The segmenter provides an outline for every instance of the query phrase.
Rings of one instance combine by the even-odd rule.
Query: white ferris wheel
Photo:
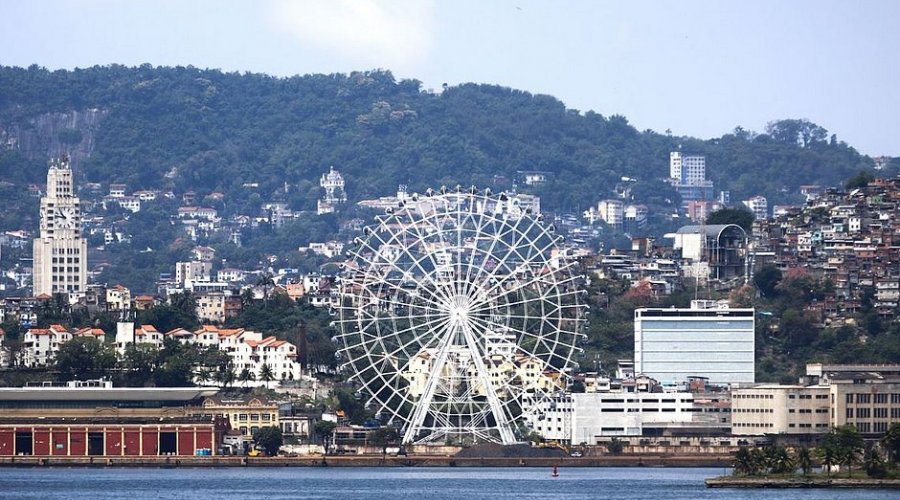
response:
[[[468,443],[488,441],[509,444],[519,441],[525,431],[526,416],[550,397],[565,388],[579,344],[584,317],[579,276],[572,272],[575,264],[559,255],[560,238],[551,227],[519,205],[516,195],[445,189],[411,196],[389,209],[356,241],[340,280],[339,330],[340,354],[368,404],[384,421],[401,428],[404,443]]]

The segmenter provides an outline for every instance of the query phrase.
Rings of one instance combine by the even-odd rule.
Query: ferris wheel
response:
[[[558,249],[561,238],[536,213],[532,197],[457,189],[452,193],[444,189],[399,200],[357,239],[339,281],[339,353],[369,407],[385,422],[401,428],[404,443],[469,443],[486,441],[512,444],[526,432],[525,417],[553,394],[565,389],[579,344],[584,317],[580,279],[573,271],[575,263],[563,257]]]

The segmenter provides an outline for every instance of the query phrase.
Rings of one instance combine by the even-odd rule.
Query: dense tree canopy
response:
[[[743,208],[725,208],[712,212],[707,218],[706,223],[711,224],[734,224],[740,226],[748,233],[751,231],[754,218],[754,214],[748,210]]]
[[[579,209],[610,195],[622,175],[643,181],[668,177],[668,151],[678,149],[707,156],[708,176],[737,199],[765,193],[773,204],[795,195],[797,185],[815,183],[835,184],[858,170],[872,167],[872,162],[842,142],[825,140],[828,131],[806,120],[772,121],[763,135],[741,130],[707,141],[635,130],[623,116],[574,111],[552,97],[491,85],[461,84],[438,93],[422,90],[419,80],[396,80],[389,71],[374,71],[284,78],[183,67],[154,67],[146,64],[134,69],[118,65],[52,72],[41,68],[0,67],[0,128],[20,136],[19,148],[0,153],[0,180],[16,183],[42,182],[46,156],[58,149],[94,148],[76,167],[80,180],[102,183],[121,182],[132,188],[170,188],[179,193],[193,189],[201,199],[213,191],[225,193],[224,211],[240,211],[277,193],[295,209],[314,209],[319,177],[332,164],[344,173],[351,201],[391,194],[401,182],[418,191],[444,183],[509,188],[523,170],[547,172],[545,185],[526,187],[542,197],[545,206],[555,209]],[[56,113],[99,109],[97,123],[48,132],[34,119]],[[672,189],[661,183],[652,189],[663,197],[675,198]]]
[[[107,374],[106,372],[114,367],[116,363],[116,356],[111,348],[93,337],[76,337],[61,345],[56,356],[56,365],[62,380],[85,380],[99,377]]]

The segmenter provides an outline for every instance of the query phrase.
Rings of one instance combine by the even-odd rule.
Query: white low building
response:
[[[526,421],[533,430],[548,440],[574,444],[596,444],[599,437],[622,436],[643,436],[646,428],[662,429],[690,426],[695,420],[694,394],[690,393],[609,392],[605,393],[575,393],[560,395],[543,402],[526,413]]]
[[[72,338],[72,334],[60,325],[52,325],[47,329],[35,328],[30,329],[24,334],[21,350],[19,354],[21,358],[21,365],[25,367],[35,367],[46,366],[52,364],[59,350],[60,346]]]
[[[116,350],[119,356],[123,355],[130,344],[140,345],[145,344],[158,348],[162,348],[164,336],[151,325],[146,325],[136,328],[134,324],[130,322],[118,322],[115,343]]]

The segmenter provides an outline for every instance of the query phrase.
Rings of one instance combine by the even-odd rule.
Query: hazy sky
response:
[[[26,66],[35,63],[51,69],[82,67],[109,63],[195,66],[286,75],[387,68],[399,78],[422,79],[426,88],[472,81],[490,83],[556,96],[572,108],[626,116],[634,126],[710,139],[728,132],[738,125],[761,132],[768,121],[781,118],[808,118],[869,155],[900,155],[900,1],[808,0],[682,1],[394,0],[250,0],[0,0],[0,64]]]

